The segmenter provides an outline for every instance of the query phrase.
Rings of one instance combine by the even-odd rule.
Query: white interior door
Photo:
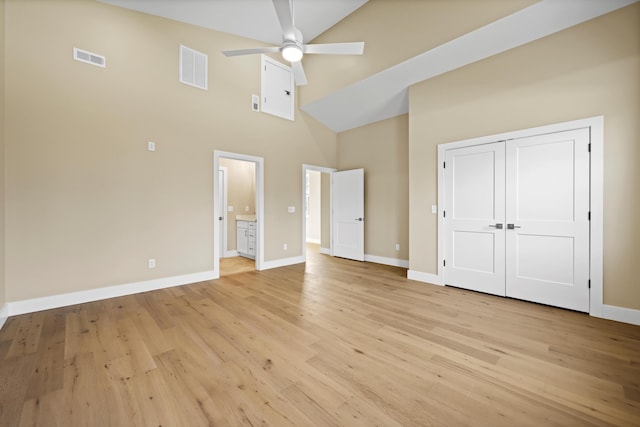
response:
[[[505,200],[505,160],[504,141],[476,146],[447,150],[445,160],[445,248],[446,284],[482,292],[505,296],[505,242],[504,238]]]
[[[506,295],[512,297],[587,312],[589,311],[589,148],[589,129],[576,130],[509,141],[506,147],[507,169],[506,202],[506,221],[509,225],[506,231],[507,258],[506,267]]]
[[[334,256],[357,260],[364,261],[364,168],[345,171],[336,172],[332,173],[332,186],[331,190],[332,200],[333,244],[332,251]]]

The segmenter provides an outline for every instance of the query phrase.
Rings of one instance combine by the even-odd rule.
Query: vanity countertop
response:
[[[236,221],[256,221],[256,215],[254,214],[252,215],[236,215]]]

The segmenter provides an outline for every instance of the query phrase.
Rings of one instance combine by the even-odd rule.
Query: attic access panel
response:
[[[293,121],[294,119],[294,102],[295,94],[294,90],[295,86],[291,68],[274,60],[262,54],[261,67],[261,91],[262,111],[279,117]]]

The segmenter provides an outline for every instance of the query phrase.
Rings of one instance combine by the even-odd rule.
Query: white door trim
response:
[[[604,115],[589,118],[543,126],[503,133],[442,144],[438,144],[438,183],[437,194],[439,207],[437,249],[438,256],[437,279],[436,284],[444,286],[444,271],[443,267],[444,255],[444,221],[442,213],[445,199],[444,182],[444,170],[443,166],[446,150],[450,149],[490,143],[497,141],[513,139],[585,128],[590,128],[591,157],[590,162],[590,198],[591,202],[590,241],[590,278],[591,282],[590,295],[590,315],[597,317],[603,317],[603,156],[604,129]]]
[[[223,224],[221,235],[222,240],[221,245],[221,249],[220,257],[223,258],[227,257],[232,256],[228,251],[228,224],[227,222],[228,216],[226,211],[228,203],[228,185],[227,181],[228,177],[228,168],[224,166],[220,166],[218,171],[223,172],[224,178],[224,182],[222,200],[222,211],[218,218],[222,217],[224,225]]]
[[[220,207],[217,202],[219,199],[217,180],[220,168],[220,158],[224,158],[252,162],[256,165],[255,171],[256,181],[256,199],[255,203],[256,207],[257,231],[256,254],[256,270],[262,270],[264,262],[264,158],[253,156],[214,150],[214,173],[213,198],[214,202],[213,211],[213,226],[214,234],[213,239],[214,273],[214,278],[220,278],[220,243],[219,228]]]
[[[305,184],[307,171],[314,171],[328,173],[331,175],[336,171],[336,169],[318,166],[303,164],[302,167],[302,197],[301,202],[302,210],[302,258],[306,261],[306,223],[307,207],[305,202],[306,198]],[[330,254],[333,255],[332,221],[330,217],[330,243]],[[332,217],[331,197],[329,201],[330,204],[329,211]]]

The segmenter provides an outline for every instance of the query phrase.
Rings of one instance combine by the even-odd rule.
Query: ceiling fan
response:
[[[225,56],[234,56],[267,53],[274,53],[281,52],[283,58],[291,63],[294,79],[297,86],[306,85],[307,81],[306,76],[301,61],[304,54],[330,54],[359,55],[363,54],[364,46],[364,42],[333,43],[321,44],[304,44],[302,34],[294,25],[293,20],[292,5],[290,6],[289,0],[272,0],[283,34],[283,43],[279,46],[222,51]]]

